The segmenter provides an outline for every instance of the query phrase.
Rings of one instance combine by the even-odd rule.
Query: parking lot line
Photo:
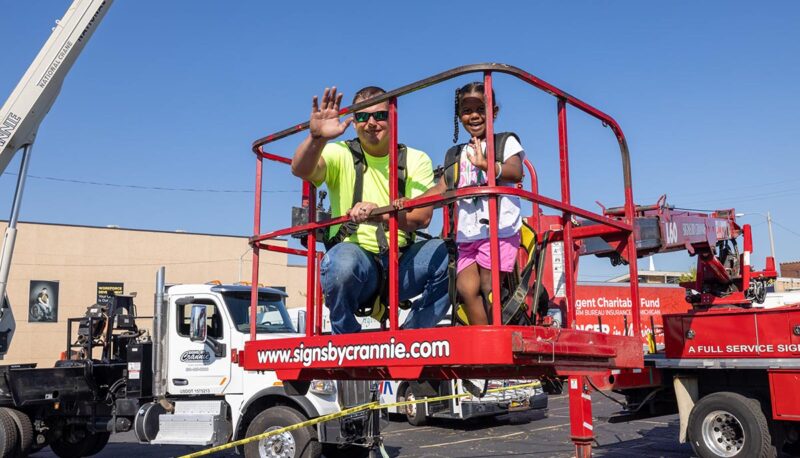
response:
[[[492,439],[494,440],[499,439],[503,439],[523,434],[559,428],[569,426],[569,422],[564,424],[556,425],[532,429],[528,431],[522,431],[499,436],[492,436],[462,440],[458,441],[436,444],[420,446],[419,448],[430,448],[446,446],[465,443]]]
[[[421,427],[416,427],[398,430],[391,431],[383,434],[384,436],[393,434],[411,431],[420,431],[428,429],[431,429],[431,427],[427,427],[419,426]]]
[[[548,412],[551,412],[563,410],[568,410],[569,408],[569,406],[565,406],[565,407],[552,408],[548,408]]]
[[[669,423],[663,422],[654,421],[648,420],[636,420],[634,421],[645,423],[661,426],[669,426]]]

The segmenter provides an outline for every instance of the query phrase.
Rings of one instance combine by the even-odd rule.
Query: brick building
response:
[[[800,261],[794,261],[788,262],[780,263],[780,273],[781,277],[800,278]]]

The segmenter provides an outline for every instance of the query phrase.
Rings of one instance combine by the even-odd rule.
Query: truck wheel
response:
[[[321,453],[321,446],[317,439],[314,426],[309,426],[273,436],[246,444],[244,448],[246,458],[318,458]],[[276,406],[263,411],[254,418],[247,429],[245,436],[249,437],[303,422],[307,420],[304,415],[293,409],[285,406]]]
[[[12,417],[6,411],[0,410],[0,456],[5,457],[11,456],[18,447],[19,437],[16,426]]]
[[[768,424],[758,401],[732,392],[719,392],[702,397],[691,411],[688,422],[688,436],[695,453],[702,458],[732,457],[747,458],[772,458],[777,456],[777,449],[772,445]]]
[[[424,407],[419,404],[411,404],[403,407],[408,423],[414,426],[423,426],[427,423],[426,410]],[[404,396],[404,401],[414,401],[418,399],[411,386],[408,386],[405,391]]]
[[[64,431],[63,435],[54,440],[50,441],[51,450],[60,458],[77,458],[91,456],[101,451],[109,441],[110,433],[92,433],[83,427],[77,426],[68,427]]]
[[[92,456],[97,454],[101,452],[105,447],[108,444],[111,434],[110,432],[106,432],[102,433],[97,433],[93,434],[94,440],[92,446],[87,448],[85,456]]]
[[[10,416],[16,426],[18,437],[17,451],[20,456],[27,456],[31,451],[34,439],[33,425],[28,415],[20,411],[14,409],[3,407],[0,410],[4,412]]]

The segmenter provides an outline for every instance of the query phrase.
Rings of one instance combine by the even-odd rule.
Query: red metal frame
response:
[[[389,274],[389,330],[332,336],[321,334],[322,301],[318,272],[320,257],[316,250],[316,230],[346,221],[347,217],[338,217],[319,224],[316,220],[315,187],[304,182],[303,197],[308,206],[308,224],[261,233],[261,184],[264,159],[290,165],[291,159],[265,151],[266,144],[308,129],[308,123],[299,124],[255,141],[252,148],[257,157],[254,229],[250,242],[254,249],[253,286],[258,284],[258,252],[262,249],[306,256],[308,269],[306,311],[309,324],[304,338],[256,341],[255,326],[251,327],[251,339],[240,354],[239,363],[248,370],[274,370],[282,380],[308,380],[312,378],[411,379],[428,378],[511,377],[549,375],[569,375],[578,380],[616,368],[639,368],[643,365],[640,332],[638,280],[636,262],[630,262],[633,336],[616,336],[575,329],[574,298],[580,240],[599,236],[614,243],[613,249],[623,258],[635,260],[637,256],[634,226],[635,210],[632,191],[629,153],[624,135],[613,118],[556,87],[518,68],[501,64],[476,64],[453,69],[342,109],[339,114],[344,115],[379,103],[388,102],[390,133],[389,172],[390,202],[397,198],[397,143],[398,97],[470,73],[482,73],[485,87],[487,139],[494,137],[492,89],[494,73],[509,74],[557,98],[561,195],[559,200],[538,194],[535,170],[529,162],[524,163],[531,175],[531,190],[498,186],[494,172],[488,174],[488,186],[452,190],[440,196],[412,199],[405,204],[406,209],[445,203],[468,197],[483,196],[489,199],[493,291],[500,291],[498,224],[497,208],[499,195],[514,195],[532,203],[534,227],[541,232],[540,205],[560,212],[560,231],[552,239],[564,242],[568,328],[537,326],[505,326],[501,324],[501,294],[494,294],[492,300],[492,325],[404,330],[398,330],[398,267],[397,213],[390,205],[374,210],[373,215],[389,214],[390,251]],[[600,215],[571,204],[566,115],[568,105],[581,110],[611,128],[619,143],[623,176],[624,208],[613,215]],[[571,404],[580,402],[580,427],[573,430],[578,454],[589,453],[591,441],[591,403],[582,401],[585,390],[570,391]],[[266,244],[267,240],[292,234],[306,234],[308,250],[298,250]],[[496,155],[493,142],[487,142],[487,161],[494,165]],[[575,216],[595,223],[589,226],[572,227]],[[250,320],[255,321],[257,295],[254,286]]]
[[[501,291],[500,276],[498,222],[498,194],[493,194],[488,197],[489,205],[490,248],[492,279],[492,291]],[[494,116],[494,105],[491,72],[487,71],[484,74],[484,86],[486,134],[487,139],[494,138],[494,128],[493,124]],[[488,187],[497,187],[496,175],[493,171],[496,160],[495,143],[487,140],[487,163],[491,165],[492,172],[487,174]],[[492,323],[498,325],[502,321],[501,294],[492,294]]]
[[[534,204],[534,220],[538,220],[541,205],[560,211],[563,230],[553,238],[563,241],[565,259],[574,261],[565,263],[567,297],[574,297],[577,260],[575,249],[579,240],[599,236],[609,239],[618,239],[617,252],[629,259],[636,259],[633,225],[635,215],[631,189],[629,156],[624,136],[615,121],[609,116],[553,86],[517,68],[499,64],[480,64],[454,69],[341,110],[342,115],[377,103],[388,102],[390,106],[390,199],[394,200],[398,194],[396,177],[397,143],[398,97],[414,91],[467,73],[480,72],[483,76],[487,101],[487,136],[493,135],[492,97],[493,73],[498,72],[512,75],[556,97],[558,104],[558,124],[561,189],[561,199],[557,200],[540,195],[536,185],[535,169],[527,162],[526,166],[531,174],[531,191],[497,186],[495,174],[488,174],[488,186],[453,190],[442,196],[414,199],[405,204],[408,209],[451,201],[466,197],[485,196],[490,200],[490,244],[492,256],[492,283],[494,291],[500,289],[497,207],[499,195],[515,195]],[[624,210],[612,216],[594,213],[571,205],[566,117],[567,105],[571,105],[600,120],[606,125],[611,127],[619,142],[622,160],[625,203]],[[263,150],[266,144],[308,128],[306,122],[256,141],[253,146],[257,159],[256,187],[254,221],[254,235],[251,239],[256,260],[260,249],[306,256],[308,268],[306,285],[309,292],[306,305],[308,322],[315,324],[307,327],[307,337],[320,336],[321,326],[316,326],[322,313],[321,297],[317,294],[318,286],[316,239],[317,230],[347,220],[346,215],[321,223],[316,222],[315,187],[306,181],[303,185],[303,198],[308,207],[309,220],[307,224],[261,234],[261,197],[263,166],[264,159],[286,164],[291,164],[291,159]],[[376,209],[375,214],[389,213],[390,239],[389,296],[390,332],[398,332],[397,223],[396,213],[390,206]],[[303,232],[308,236],[307,251],[270,245],[264,242],[274,238]],[[639,330],[638,292],[636,262],[629,263],[632,281],[631,296],[634,307],[632,321],[637,335]],[[246,356],[269,344],[256,341],[254,328],[242,359],[246,367],[258,360]],[[493,326],[500,326],[501,316],[500,294],[493,296],[492,312]],[[636,357],[629,356],[614,360],[624,368],[636,365]],[[591,226],[573,228],[573,217],[581,217],[597,224]],[[493,164],[496,153],[490,141],[487,145],[487,160]],[[258,284],[258,262],[253,263],[253,284]],[[567,307],[570,327],[574,324],[574,307]],[[454,330],[464,337],[473,330],[468,328]]]
[[[593,433],[592,411],[591,404],[591,392],[585,376],[571,376],[568,378],[569,410],[571,439],[575,445],[576,449],[576,458],[591,458],[591,446],[594,438]]]
[[[398,270],[399,260],[397,231],[398,227],[396,212],[391,212],[389,222],[389,285],[390,319],[390,331],[398,331],[399,312],[398,307],[399,299]],[[389,102],[390,145],[389,158],[389,192],[390,202],[394,202],[398,197],[397,166],[398,141],[397,122],[397,98],[391,98]]]

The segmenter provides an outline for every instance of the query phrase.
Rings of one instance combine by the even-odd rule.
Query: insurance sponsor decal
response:
[[[633,335],[632,303],[629,286],[625,284],[593,285],[584,285],[578,284],[574,303],[576,315],[576,329],[592,331],[615,335]],[[641,316],[641,332],[643,339],[651,333],[651,316],[656,329],[656,341],[659,345],[664,343],[663,336],[659,329],[662,325],[661,315],[665,313],[676,313],[685,311],[688,307],[685,298],[685,290],[678,287],[655,287],[639,284],[639,308]]]

